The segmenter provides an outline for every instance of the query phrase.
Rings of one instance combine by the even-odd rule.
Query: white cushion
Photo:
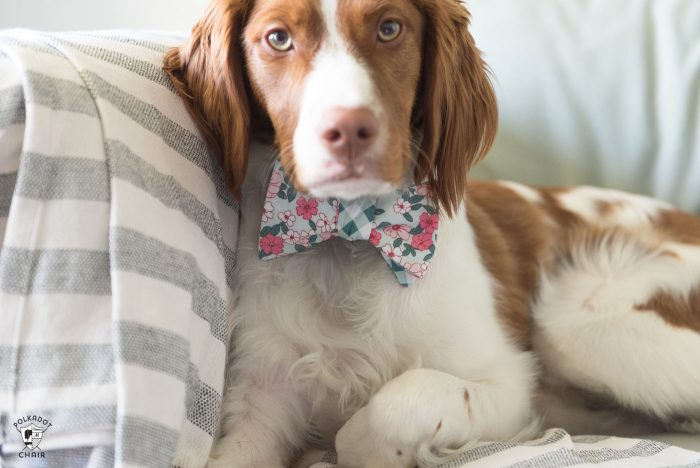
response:
[[[700,210],[700,0],[466,0],[473,16],[473,33],[494,73],[501,114],[499,135],[491,153],[475,172],[476,177],[505,178],[529,183],[551,185],[592,184],[649,194],[670,201],[687,210]]]

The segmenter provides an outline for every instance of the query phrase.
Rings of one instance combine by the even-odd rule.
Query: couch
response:
[[[473,33],[492,70],[500,108],[499,133],[492,151],[473,173],[476,178],[516,180],[524,183],[546,185],[595,185],[649,195],[671,202],[681,209],[700,214],[700,2],[693,0],[590,0],[576,1],[554,0],[466,0],[473,16]],[[700,436],[664,434],[653,438],[700,450]]]
[[[31,460],[32,466],[203,466],[215,435],[223,385],[227,313],[233,301],[237,204],[225,190],[220,173],[159,65],[163,51],[185,36],[153,33],[109,32],[53,35],[24,31],[0,33],[0,316],[0,460],[7,466],[24,466],[16,455],[23,447],[13,423],[28,414],[40,414],[53,422],[40,446],[48,458]],[[594,184],[653,195],[700,213],[700,1],[689,0],[467,0],[473,15],[473,31],[492,69],[501,110],[500,131],[492,152],[473,174],[476,178],[502,178],[543,185]],[[573,438],[556,429],[525,445],[491,444],[474,447],[444,466],[493,466],[526,461],[536,452],[540,466],[592,463],[596,460],[635,466],[634,457],[641,463],[700,462],[700,454],[652,442],[605,438]],[[700,451],[699,437],[679,434],[648,435],[652,439]],[[330,454],[319,467],[333,463]]]

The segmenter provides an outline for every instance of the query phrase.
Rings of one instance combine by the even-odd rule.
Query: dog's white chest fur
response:
[[[278,368],[280,373],[289,373],[307,396],[306,404],[317,407],[316,421],[340,423],[368,401],[385,383],[410,368],[427,367],[471,378],[488,378],[486,356],[510,355],[516,351],[506,340],[496,319],[493,281],[482,264],[471,227],[462,212],[454,220],[442,222],[436,255],[426,277],[408,288],[402,287],[374,246],[365,242],[349,242],[337,239],[324,242],[303,253],[266,261],[258,259],[259,232],[265,184],[260,181],[269,163],[262,157],[252,157],[248,180],[254,182],[244,187],[242,217],[239,245],[239,283],[241,298],[236,313],[237,330],[234,334],[237,345],[251,355],[239,360],[234,372],[255,373],[261,364]],[[471,292],[468,297],[463,294],[467,287]],[[343,407],[348,410],[348,415],[341,415]],[[255,346],[246,345],[249,339]]]
[[[225,434],[214,455],[223,465],[246,466],[247,460],[287,460],[287,446],[301,447],[312,441],[332,448],[332,437],[345,466],[414,466],[424,443],[449,449],[471,438],[501,440],[513,437],[533,416],[532,399],[537,368],[532,353],[520,350],[499,321],[498,294],[509,294],[484,265],[485,254],[477,246],[476,234],[463,209],[452,219],[441,219],[437,251],[426,277],[407,288],[401,286],[375,247],[365,242],[327,241],[302,253],[263,262],[258,256],[260,223],[271,162],[262,149],[253,154],[243,192],[237,279],[240,301],[234,312],[234,361],[231,367],[233,385],[224,396]],[[607,377],[602,383],[639,381],[643,371],[625,364],[623,372],[604,359],[623,339],[637,339],[625,332],[647,316],[639,312],[619,309],[627,324],[611,335],[609,324],[594,312],[582,309],[575,294],[561,295],[562,288],[543,287],[531,309],[536,320],[535,347],[552,383],[578,382],[571,369],[584,369],[588,356],[597,355],[582,388],[596,391],[594,376],[618,373],[619,379]],[[546,400],[548,421],[582,429],[606,423],[588,411],[560,410],[556,397]],[[666,354],[697,352],[697,337],[687,330],[683,336],[657,318],[655,329],[677,337],[666,341]],[[573,258],[571,268],[556,278],[572,278],[574,290],[605,281],[606,275],[587,275],[587,256],[582,263]],[[661,401],[651,390],[653,386],[631,389],[629,394],[686,407],[696,401],[679,390],[685,387],[677,384],[674,396]],[[633,345],[617,351],[625,362],[635,362]],[[601,254],[607,258],[616,246],[601,243]],[[611,336],[609,345],[600,345],[601,336]],[[285,442],[269,448],[269,438]],[[675,256],[667,256],[665,262],[678,262]],[[548,277],[546,285],[558,284]],[[629,395],[624,401],[636,403]]]

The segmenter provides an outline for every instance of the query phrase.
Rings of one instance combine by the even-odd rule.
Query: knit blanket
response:
[[[562,429],[549,429],[539,437],[530,441],[516,443],[500,442],[479,442],[430,465],[430,468],[494,468],[498,467],[519,468],[559,468],[563,467],[630,468],[653,467],[696,468],[700,467],[700,453],[695,452],[655,441],[605,436],[572,436]],[[337,468],[335,455],[331,453],[319,455],[320,461],[312,465],[311,468]]]
[[[0,467],[204,467],[219,424],[233,293],[238,206],[226,189],[219,169],[161,67],[165,50],[183,39],[162,34],[125,32],[47,34],[18,30],[0,32]],[[700,454],[657,442],[609,437],[573,437],[556,428],[527,443],[479,443],[436,465],[441,467],[700,466]],[[304,465],[319,468],[335,467],[333,454],[321,454]]]
[[[16,30],[0,32],[0,455],[0,466],[42,466],[197,467],[205,465],[218,425],[224,379],[232,271],[235,265],[238,206],[226,189],[219,169],[161,67],[165,50],[183,39],[158,34],[106,33],[45,34]],[[24,437],[26,430],[34,431],[29,445]]]

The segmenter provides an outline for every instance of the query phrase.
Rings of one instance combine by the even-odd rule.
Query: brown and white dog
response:
[[[497,127],[497,104],[482,59],[468,31],[469,14],[458,0],[215,0],[184,46],[167,54],[165,67],[241,199],[238,287],[231,380],[224,396],[222,430],[210,466],[275,468],[290,465],[309,447],[337,447],[341,467],[408,467],[477,439],[512,439],[536,417],[576,432],[634,433],[651,427],[690,426],[700,415],[700,220],[649,198],[593,188],[539,189],[511,183],[467,183],[468,171],[489,149]],[[272,162],[278,155],[297,188],[314,196],[348,198],[382,194],[413,180],[426,181],[441,210],[440,244],[427,277],[403,289],[371,244],[331,240],[306,252],[268,262],[257,259],[258,234]],[[252,139],[273,134],[276,151]]]

